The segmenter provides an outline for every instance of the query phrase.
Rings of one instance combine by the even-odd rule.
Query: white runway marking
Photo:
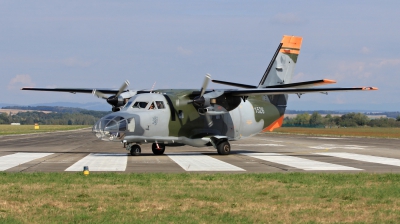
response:
[[[127,155],[126,153],[122,154],[115,154],[109,153],[111,154],[101,153],[91,153],[71,166],[66,169],[65,171],[83,171],[83,166],[87,166],[89,167],[89,171],[124,171],[126,170],[127,162]]]
[[[308,148],[319,149],[340,149],[357,150],[366,150],[367,146],[353,145],[346,145],[328,144],[325,144],[316,146],[311,146]]]
[[[11,168],[19,165],[25,163],[29,162],[36,159],[42,158],[46,156],[52,155],[54,153],[17,153],[13,154],[0,157],[0,171],[4,171]]]
[[[346,159],[350,159],[360,161],[374,163],[383,164],[385,165],[400,166],[400,160],[398,159],[383,157],[374,156],[357,154],[349,153],[341,153],[337,152],[339,153],[313,153],[316,154],[329,156],[342,158]]]
[[[184,169],[184,170],[189,171],[245,171],[245,170],[236,166],[230,164],[200,153],[168,153],[166,155]]]
[[[230,145],[241,146],[265,146],[280,147],[285,145],[277,144],[232,144]]]
[[[241,153],[241,154],[262,160],[280,164],[305,170],[362,170],[352,167],[350,167],[339,165],[323,162],[316,161],[302,158],[275,153]]]
[[[344,138],[330,137],[306,137],[309,138],[315,139],[330,140],[335,140],[340,139],[341,140],[346,139],[348,138]]]

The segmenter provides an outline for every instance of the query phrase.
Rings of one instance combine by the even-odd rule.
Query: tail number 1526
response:
[[[260,114],[264,114],[265,112],[263,107],[254,107],[255,113]]]

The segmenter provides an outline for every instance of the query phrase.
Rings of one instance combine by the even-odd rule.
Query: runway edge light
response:
[[[89,175],[89,167],[88,166],[84,166],[83,171],[83,173],[85,176]]]

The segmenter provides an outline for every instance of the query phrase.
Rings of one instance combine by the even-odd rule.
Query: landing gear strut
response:
[[[164,153],[165,149],[165,144],[161,143],[153,143],[152,146],[152,150],[153,154],[158,155],[162,155]]]
[[[128,144],[126,148],[130,153],[133,156],[137,156],[141,155],[141,148],[140,146],[136,144],[134,145],[130,145]]]

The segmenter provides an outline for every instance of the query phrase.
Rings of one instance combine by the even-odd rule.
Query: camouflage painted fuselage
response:
[[[152,93],[139,94],[131,98],[127,105],[121,111],[110,114],[101,119],[92,129],[101,140],[123,141],[130,143],[153,143],[155,142],[167,144],[185,144],[200,147],[210,145],[210,138],[223,138],[229,140],[238,140],[244,138],[249,137],[262,131],[271,131],[274,127],[279,127],[282,120],[286,105],[287,95],[276,95],[272,97],[264,96],[255,96],[245,99],[236,96],[232,103],[234,108],[226,104],[225,107],[215,104],[210,105],[215,107],[215,112],[222,112],[217,115],[210,116],[213,122],[211,127],[207,126],[207,121],[204,115],[199,114],[198,109],[191,103],[192,99],[191,95],[198,90],[191,90],[168,89],[164,90],[156,90]],[[148,102],[146,108],[132,108],[133,102]],[[165,107],[150,109],[151,102],[164,102]],[[225,110],[229,107],[230,111]]]

